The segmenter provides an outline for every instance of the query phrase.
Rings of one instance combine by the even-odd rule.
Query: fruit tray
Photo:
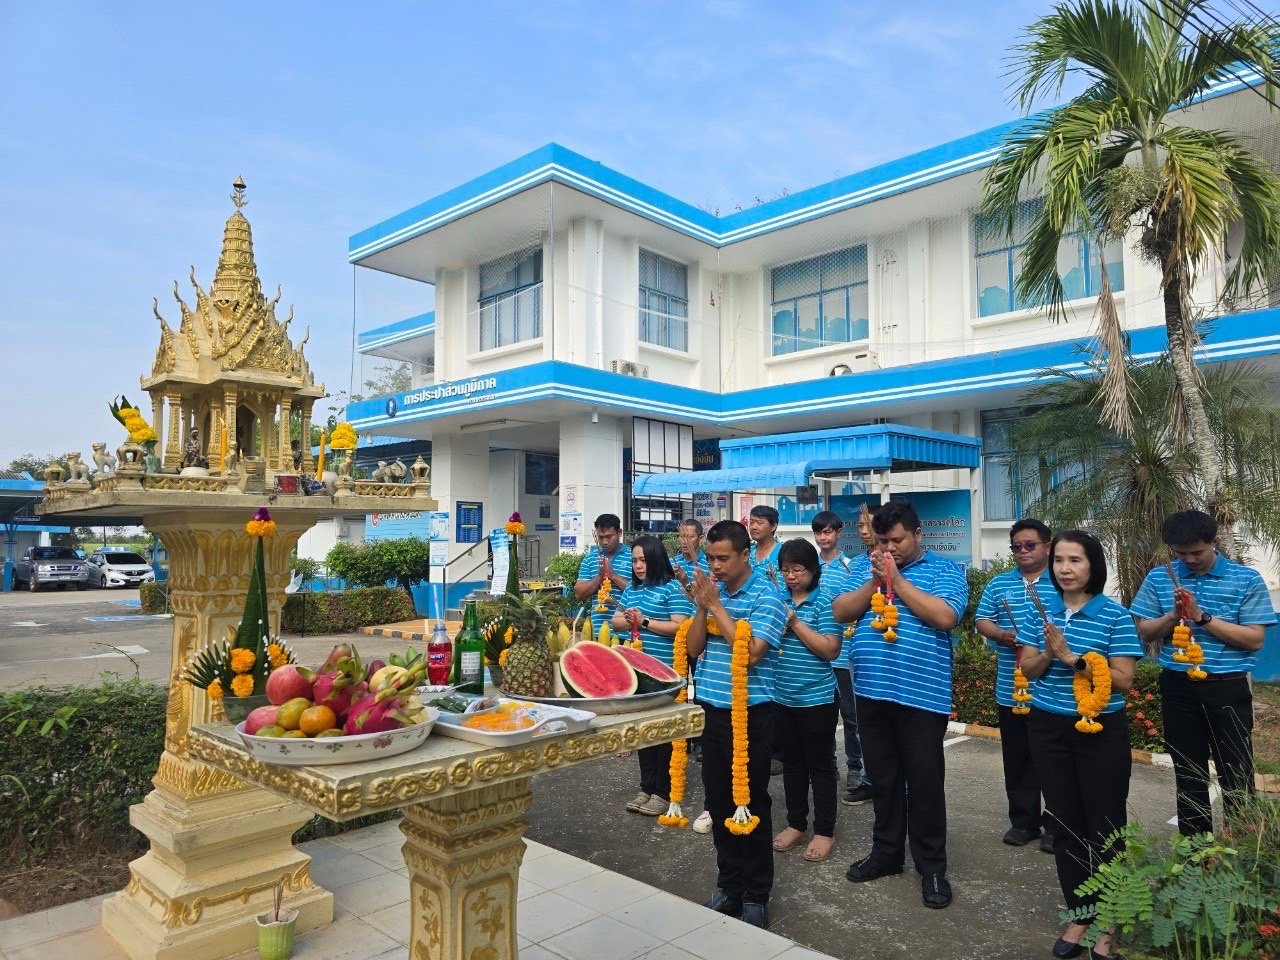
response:
[[[427,719],[422,722],[383,733],[373,733],[336,737],[312,738],[291,738],[265,737],[245,734],[243,721],[234,727],[252,757],[267,763],[291,766],[340,764],[376,760],[408,752],[421,745],[431,733],[439,718],[439,711],[426,706]]]
[[[673,701],[678,692],[685,686],[686,681],[681,680],[666,687],[653,691],[626,696],[602,698],[549,698],[527,697],[523,699],[544,704],[563,705],[567,702],[588,709],[597,715],[614,715],[652,709]]]
[[[525,743],[539,736],[578,732],[588,729],[596,717],[596,713],[557,705],[546,704],[535,707],[540,719],[533,726],[509,732],[493,732],[461,726],[462,718],[455,715],[441,715],[437,727],[441,735],[453,737],[488,746],[509,746]],[[516,702],[525,702],[530,698],[522,698]]]

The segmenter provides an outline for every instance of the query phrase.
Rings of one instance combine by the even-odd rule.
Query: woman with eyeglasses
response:
[[[1051,542],[1049,568],[1056,595],[1053,604],[1033,593],[1035,611],[1027,615],[1016,639],[1023,649],[1020,663],[1032,696],[1028,730],[1032,754],[1048,811],[1061,827],[1055,839],[1056,869],[1067,907],[1074,917],[1052,948],[1053,955],[1064,960],[1080,955],[1094,898],[1079,896],[1076,889],[1103,863],[1103,842],[1127,823],[1126,806],[1132,765],[1123,696],[1132,686],[1136,661],[1143,652],[1131,614],[1123,606],[1102,594],[1108,574],[1103,548],[1095,537],[1079,530],[1059,533]],[[1103,931],[1089,954],[1093,958],[1110,956],[1110,933]]]

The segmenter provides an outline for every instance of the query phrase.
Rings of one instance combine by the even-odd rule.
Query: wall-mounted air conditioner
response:
[[[828,376],[833,377],[842,376],[880,368],[880,360],[878,354],[871,350],[860,350],[850,355],[845,359],[833,365],[828,372]]]
[[[609,362],[612,372],[628,376],[649,379],[649,369],[647,365],[638,363],[630,360],[616,359]]]

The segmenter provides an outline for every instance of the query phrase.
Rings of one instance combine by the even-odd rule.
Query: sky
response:
[[[365,330],[430,309],[420,284],[372,278],[346,263],[349,236],[543,145],[554,141],[691,204],[722,211],[822,183],[1018,117],[1007,97],[1006,57],[1024,29],[1051,8],[1048,0],[813,3],[719,0],[508,3],[387,0],[362,4],[285,0],[254,4],[0,1],[0,392],[11,412],[0,428],[0,469],[21,454],[91,453],[91,442],[124,440],[107,406],[121,392],[149,410],[137,378],[149,370],[160,337],[151,299],[176,329],[175,279],[190,303],[189,268],[207,290],[214,272],[234,178],[244,176],[259,272],[266,290],[283,287],[279,318],[295,305],[294,340],[310,325],[307,354],[317,378],[333,390],[351,387],[353,330]]]

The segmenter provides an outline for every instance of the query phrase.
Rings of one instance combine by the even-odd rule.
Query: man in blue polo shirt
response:
[[[750,555],[750,566],[768,579],[780,593],[785,589],[782,585],[779,571],[778,556],[781,549],[781,542],[775,537],[780,518],[777,510],[773,507],[765,505],[758,505],[751,508],[748,520],[748,529],[752,543]]]
[[[574,587],[575,597],[579,600],[591,600],[592,637],[598,637],[601,625],[611,620],[615,608],[611,605],[604,611],[595,610],[594,598],[606,578],[611,581],[615,601],[631,581],[631,550],[622,543],[621,522],[617,515],[606,513],[597,517],[594,524],[596,546],[589,550],[582,563]]]
[[[692,585],[694,569],[700,569],[705,573],[709,571],[702,547],[702,528],[699,520],[687,518],[680,521],[677,528],[678,544],[678,551],[671,561],[675,578],[686,587]]]
[[[718,871],[717,890],[705,906],[763,928],[767,926],[767,904],[774,879],[769,765],[774,724],[774,666],[788,614],[777,589],[759,572],[753,572],[749,559],[751,545],[746,531],[738,521],[720,521],[707,534],[706,554],[713,579],[696,570],[692,590],[696,606],[687,637],[688,654],[699,659],[696,675],[698,701],[705,713],[702,774],[707,809],[711,816]],[[732,777],[733,747],[731,661],[737,622],[746,620],[751,627],[747,681],[747,769],[751,814],[761,819],[751,834],[732,835],[725,823],[735,812]],[[707,631],[709,617],[718,625],[718,635]]]
[[[870,555],[872,576],[865,584],[836,598],[833,605],[837,621],[858,623],[853,642],[854,692],[865,763],[872,782],[874,820],[871,853],[848,868],[847,879],[859,883],[902,872],[908,835],[914,864],[922,879],[922,898],[925,906],[941,910],[952,903],[952,891],[947,878],[944,738],[951,709],[952,648],[950,632],[958,623],[968,601],[967,581],[959,566],[925,550],[918,513],[911,502],[902,498],[881,505],[872,518],[878,546]],[[886,639],[888,632],[873,625],[872,596],[881,588],[893,590],[898,616],[895,639]]]
[[[1033,764],[1028,737],[1028,715],[1014,713],[1013,675],[1018,663],[1017,631],[1035,608],[1029,592],[1034,587],[1042,599],[1057,596],[1048,571],[1051,530],[1039,520],[1024,518],[1014,523],[1010,531],[1010,546],[1017,569],[993,576],[985,588],[975,613],[975,628],[994,645],[997,653],[996,697],[1010,826],[1002,838],[1005,844],[1023,846],[1039,838],[1041,851],[1054,853],[1054,844],[1049,818],[1042,811],[1040,784]]]
[[[1162,538],[1177,558],[1171,563],[1177,584],[1163,565],[1149,572],[1129,609],[1138,620],[1139,637],[1147,644],[1161,643],[1160,656],[1164,734],[1174,763],[1179,831],[1186,836],[1213,831],[1208,769],[1211,754],[1224,796],[1224,811],[1229,815],[1244,797],[1255,792],[1252,743],[1253,707],[1249,676],[1268,627],[1277,621],[1264,581],[1258,572],[1232,561],[1216,552],[1217,524],[1209,514],[1193,510],[1171,514],[1162,528]],[[1181,615],[1192,628],[1192,641],[1201,647],[1206,678],[1197,680],[1187,675],[1191,664],[1174,661],[1171,634]]]

